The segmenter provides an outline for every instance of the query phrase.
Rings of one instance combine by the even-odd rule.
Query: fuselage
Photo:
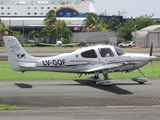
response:
[[[143,54],[131,53],[127,53],[121,49],[120,48],[107,45],[96,45],[98,46],[91,47],[87,47],[79,49],[69,53],[64,53],[60,55],[45,58],[32,61],[29,61],[35,63],[35,65],[36,67],[31,68],[21,67],[21,70],[24,71],[32,70],[49,71],[63,72],[82,73],[90,69],[92,69],[98,67],[102,67],[106,66],[106,69],[109,72],[116,72],[131,71],[141,67],[145,65],[152,59],[149,55]],[[118,67],[114,67],[110,69],[107,68],[107,66],[111,65],[114,64],[122,64],[122,65]],[[104,50],[108,50],[111,52],[109,55],[105,55],[105,57],[102,52]],[[23,65],[23,60],[22,63]]]

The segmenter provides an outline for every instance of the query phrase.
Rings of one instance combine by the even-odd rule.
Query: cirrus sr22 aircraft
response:
[[[92,73],[95,75],[92,77],[87,79],[96,82],[97,84],[108,85],[113,85],[114,81],[108,78],[108,73],[113,72],[130,72],[137,69],[142,75],[142,77],[132,78],[132,80],[133,80],[141,84],[142,84],[147,81],[147,79],[143,73],[141,72],[139,68],[145,65],[149,62],[156,57],[152,55],[152,44],[151,46],[150,55],[134,53],[127,53],[123,50],[117,47],[108,45],[100,45],[89,47],[87,47],[81,48],[69,53],[65,53],[55,56],[48,57],[42,58],[30,56],[24,49],[19,42],[14,36],[4,36],[3,38],[6,48],[8,56],[8,59],[11,65],[13,70],[25,72],[26,71],[47,71],[58,72],[79,73],[81,77],[82,74],[88,74]],[[102,73],[105,79],[101,79],[99,76],[100,73]]]

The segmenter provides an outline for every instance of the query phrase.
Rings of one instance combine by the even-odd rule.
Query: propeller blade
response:
[[[150,56],[152,56],[153,48],[153,42],[151,43],[150,52]]]

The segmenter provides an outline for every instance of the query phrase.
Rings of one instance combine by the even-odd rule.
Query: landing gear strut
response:
[[[107,85],[110,86],[114,84],[114,81],[109,79],[108,76],[108,71],[107,70],[103,70],[102,72],[104,77],[104,80],[102,80],[99,76],[99,72],[95,72],[95,76],[92,77],[85,80],[87,80],[92,81],[96,83],[97,84],[103,85]]]
[[[140,84],[144,84],[144,82],[147,82],[147,78],[146,77],[142,72],[140,69],[137,69],[141,74],[143,77],[140,77],[132,78],[132,80],[139,83]]]
[[[108,71],[106,70],[101,71],[103,72],[104,80],[98,81],[96,84],[106,85],[109,86],[114,84],[114,81],[109,79],[108,76]]]

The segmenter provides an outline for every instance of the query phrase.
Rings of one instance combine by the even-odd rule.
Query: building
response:
[[[151,43],[153,43],[153,47],[160,47],[160,25],[151,25],[153,26],[149,26],[138,31],[136,31],[132,33],[133,37],[132,40],[135,41],[136,46],[143,47],[150,47]]]
[[[47,12],[51,10],[54,10],[56,13],[57,19],[62,19],[66,21],[69,27],[73,29],[75,27],[73,26],[78,26],[82,25],[83,20],[86,18],[88,12],[95,12],[95,11],[92,0],[31,0],[33,1],[27,0],[0,0],[0,16],[1,20],[11,29],[14,30],[22,31],[25,33],[26,33],[31,30],[39,30],[39,31],[44,27],[43,22],[43,21],[45,18]]]

